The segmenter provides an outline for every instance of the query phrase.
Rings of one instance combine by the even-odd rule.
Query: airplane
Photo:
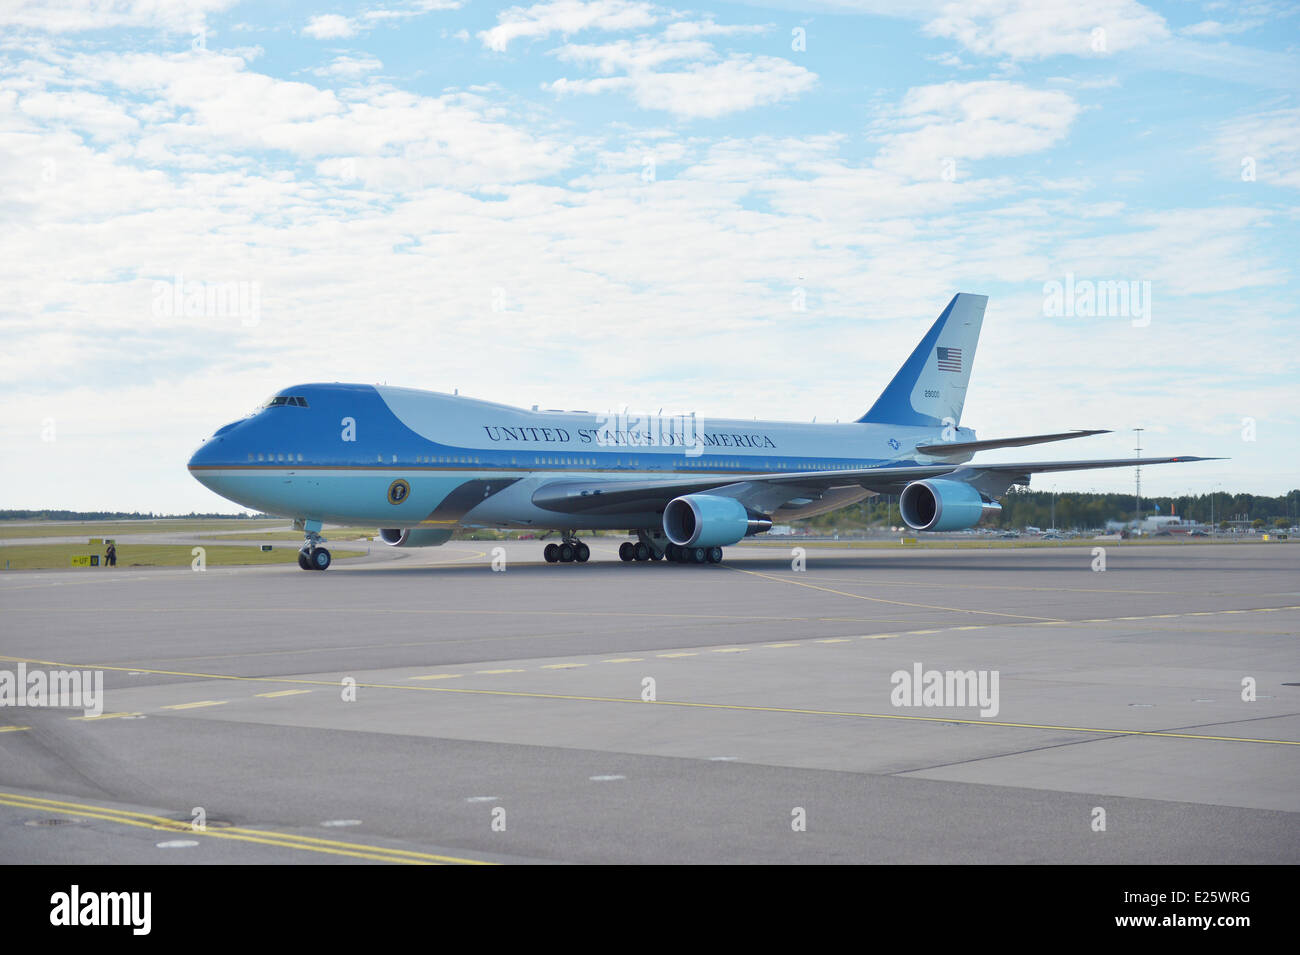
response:
[[[187,468],[204,486],[245,507],[292,519],[306,537],[297,558],[302,569],[326,570],[332,561],[321,532],[325,523],[375,523],[385,544],[400,547],[438,546],[449,540],[458,528],[487,527],[559,532],[560,541],[546,544],[542,556],[550,563],[586,562],[591,549],[578,538],[578,529],[631,529],[619,549],[620,560],[718,564],[725,547],[781,524],[834,510],[880,494],[898,495],[902,520],[917,532],[962,530],[999,511],[998,497],[1038,473],[1211,460],[1192,456],[1015,463],[976,463],[977,452],[1080,438],[1107,432],[1085,429],[979,441],[974,430],[959,425],[988,296],[958,292],[868,411],[852,423],[810,423],[618,414],[526,409],[461,396],[385,385],[320,383],[291,386],[275,394],[248,417],[221,427],[192,455]]]

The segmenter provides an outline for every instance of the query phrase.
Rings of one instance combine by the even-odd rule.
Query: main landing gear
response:
[[[641,540],[635,543],[625,542],[619,546],[619,559],[625,562],[640,561],[658,561],[664,558],[664,551],[656,549]]]
[[[585,563],[590,559],[590,550],[587,545],[576,539],[576,531],[566,531],[563,535],[562,540],[559,544],[553,543],[547,544],[544,550],[544,559],[550,563],[568,563],[572,562]]]
[[[711,563],[716,565],[722,561],[723,551],[721,547],[683,547],[669,543],[661,550],[654,549],[642,540],[635,543],[625,542],[620,546],[619,553],[620,559],[625,562],[667,559],[669,562],[697,564]]]
[[[312,531],[307,531],[305,541],[298,554],[298,562],[301,569],[323,571],[329,568],[331,561],[331,556],[329,550],[319,545],[324,543],[325,539],[319,533]]]

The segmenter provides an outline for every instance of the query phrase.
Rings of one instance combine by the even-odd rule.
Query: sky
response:
[[[1300,281],[1300,7],[1293,3],[855,0],[671,5],[633,0],[568,0],[513,6],[444,0],[302,3],[275,0],[3,0],[0,24],[0,507],[173,512],[238,510],[189,478],[184,464],[203,439],[287,385],[316,381],[386,382],[532,406],[788,420],[853,420],[865,411],[955,291],[991,296],[962,422],[986,438],[1084,427],[1115,431],[1069,444],[996,452],[988,461],[1129,456],[1139,427],[1144,455],[1214,454],[1231,460],[1143,469],[1143,491],[1153,496],[1226,489],[1276,495],[1300,485]],[[1131,490],[1132,470],[1040,476],[1036,489]]]

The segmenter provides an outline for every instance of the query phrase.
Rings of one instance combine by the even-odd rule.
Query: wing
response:
[[[724,476],[641,480],[597,479],[579,480],[560,478],[543,483],[531,497],[535,506],[565,514],[608,514],[662,510],[673,497],[705,491],[737,499],[758,512],[770,513],[792,498],[817,498],[833,489],[857,487],[878,493],[898,494],[910,482],[938,477],[970,484],[988,498],[997,498],[1013,485],[1030,483],[1031,474],[1140,466],[1222,459],[1188,456],[1155,458],[1087,460],[1044,462],[980,464],[973,463],[896,466],[756,475],[737,480]]]
[[[1104,429],[1095,430],[1075,430],[1058,433],[961,442],[943,442],[936,444],[917,445],[915,450],[927,455],[947,457],[987,450],[1011,447],[1019,447],[1072,439],[1110,432]]]

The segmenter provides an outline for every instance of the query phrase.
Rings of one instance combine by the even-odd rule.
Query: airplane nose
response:
[[[192,471],[197,468],[227,465],[231,463],[233,448],[226,440],[226,434],[243,422],[233,422],[220,428],[210,437],[205,440],[193,454],[186,465]]]
[[[195,450],[188,462],[187,467],[192,470],[217,463],[215,459],[215,448],[220,443],[218,439],[209,438]]]

